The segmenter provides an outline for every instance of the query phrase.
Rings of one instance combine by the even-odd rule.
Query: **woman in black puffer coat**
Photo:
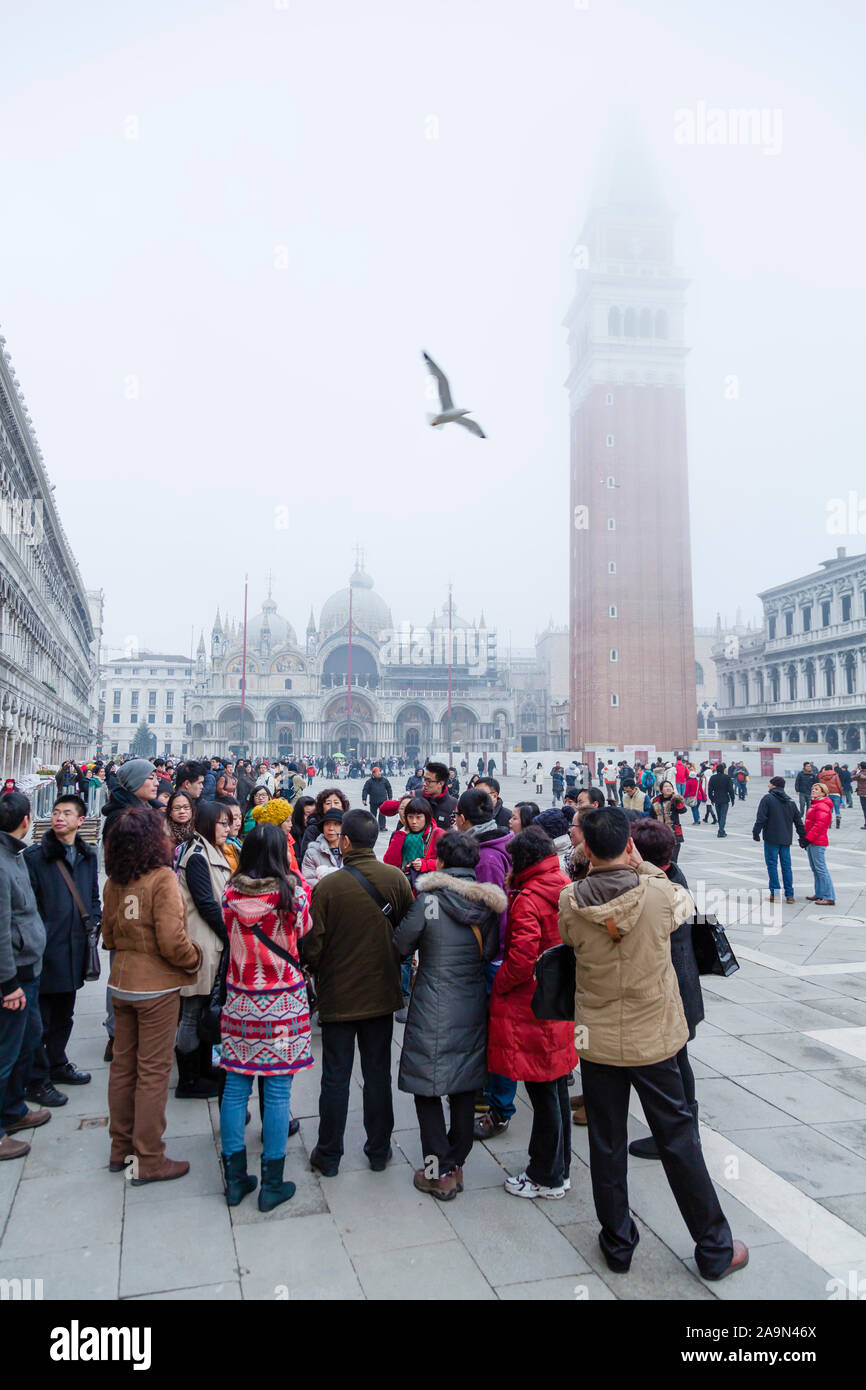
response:
[[[508,903],[504,891],[496,885],[476,882],[475,869],[481,855],[475,838],[454,830],[443,835],[437,843],[437,872],[420,876],[416,882],[417,900],[394,933],[394,947],[401,958],[419,950],[419,964],[409,1005],[398,1077],[398,1089],[415,1095],[425,1165],[414,1173],[414,1186],[442,1200],[450,1200],[463,1190],[462,1166],[473,1145],[474,1092],[486,1083],[487,1011],[488,1007],[482,964],[494,958],[499,950],[499,920]],[[450,1130],[446,1133],[441,1097],[449,1096]]]

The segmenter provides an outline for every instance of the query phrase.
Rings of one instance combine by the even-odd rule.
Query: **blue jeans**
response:
[[[292,1074],[264,1077],[263,1161],[285,1158],[290,1119],[290,1101]],[[228,1070],[220,1108],[221,1151],[228,1156],[245,1149],[245,1126],[246,1112],[254,1077]]]
[[[516,1112],[515,1101],[517,1082],[498,1074],[489,1073],[484,1092],[492,1111],[498,1119],[510,1119]],[[483,967],[487,992],[489,1000],[494,978],[501,965],[501,961],[486,963]]]
[[[693,821],[696,825],[700,823],[700,806],[697,802],[691,809],[693,816]]]
[[[842,797],[837,794],[831,794],[831,799],[834,806],[836,816],[840,818],[842,805]]]
[[[713,803],[718,817],[718,833],[721,834],[725,831],[726,820],[729,808],[731,803],[728,798],[724,798],[723,800]]]
[[[27,1003],[23,1010],[0,1009],[0,1138],[4,1137],[4,1125],[24,1118],[28,1110],[24,1097],[30,1074],[34,1052],[41,1044],[42,1024],[39,1006],[39,977],[20,984]]]
[[[835,890],[826,865],[826,847],[809,843],[807,850],[807,854],[814,879],[815,894],[817,898],[835,899]]]
[[[408,998],[411,992],[412,974],[412,957],[407,960],[402,962],[400,967],[401,981],[401,987],[404,998]]]
[[[675,785],[677,793],[681,796],[685,796],[685,790],[686,784],[683,780],[683,782],[676,782]]]
[[[794,894],[793,880],[791,864],[791,846],[770,843],[764,840],[764,855],[769,877],[769,885],[771,893],[778,893],[780,887],[778,869],[780,862],[786,898],[793,898]]]

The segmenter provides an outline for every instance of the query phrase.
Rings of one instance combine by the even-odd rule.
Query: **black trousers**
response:
[[[36,1085],[42,1085],[49,1081],[51,1071],[67,1063],[66,1046],[72,1031],[75,1000],[74,992],[39,994],[39,1008],[42,1020],[42,1042],[34,1052],[31,1073],[31,1082]]]
[[[343,1141],[348,1110],[350,1085],[357,1038],[363,1079],[363,1120],[367,1138],[364,1149],[369,1159],[387,1160],[394,1123],[391,1083],[391,1046],[393,1031],[393,1013],[382,1016],[356,1021],[322,1022],[322,1073],[319,1107],[318,1155],[327,1164],[338,1165],[344,1151]]]
[[[627,1265],[640,1237],[629,1211],[627,1180],[628,1144],[627,1124],[630,1087],[634,1085],[640,1099],[667,1178],[685,1224],[696,1243],[695,1258],[700,1273],[711,1278],[725,1271],[734,1256],[732,1236],[705,1164],[694,1118],[686,1103],[681,1072],[675,1056],[644,1068],[604,1065],[581,1059],[581,1075],[588,1125],[591,1177],[596,1211],[601,1225],[600,1242],[605,1253],[613,1260]]]
[[[446,1133],[444,1114],[441,1097],[414,1096],[420,1132],[424,1165],[427,1172],[430,1158],[436,1158],[437,1169],[431,1176],[443,1176],[464,1164],[472,1148],[473,1142],[474,1108],[474,1091],[449,1094],[450,1126]]]
[[[567,1082],[564,1076],[553,1081],[524,1083],[533,1111],[533,1124],[528,1148],[529,1160],[526,1170],[527,1176],[536,1184],[547,1187],[558,1187],[569,1175],[571,1160],[571,1114]]]

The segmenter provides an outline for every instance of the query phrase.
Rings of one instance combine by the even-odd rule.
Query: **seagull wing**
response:
[[[428,354],[424,350],[422,354],[429,371],[438,382],[441,409],[443,412],[453,408],[453,403],[447,377]]]
[[[481,438],[487,437],[479,424],[473,420],[463,417],[459,417],[453,422],[461,425],[466,428],[471,432]]]

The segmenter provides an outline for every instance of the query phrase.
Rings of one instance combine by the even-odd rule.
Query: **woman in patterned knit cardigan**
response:
[[[244,1132],[247,1105],[254,1077],[264,1077],[262,1183],[258,1201],[260,1211],[269,1211],[295,1194],[295,1184],[282,1180],[289,1125],[292,1074],[312,1064],[310,1019],[305,978],[297,960],[298,939],[309,930],[308,901],[298,878],[287,869],[285,836],[275,824],[256,825],[244,839],[238,871],[226,889],[223,901],[224,920],[229,937],[227,996],[221,1019],[222,1049],[221,1064],[227,1074],[220,1112],[222,1156],[228,1205],[235,1206],[256,1186],[256,1178],[248,1176]]]

